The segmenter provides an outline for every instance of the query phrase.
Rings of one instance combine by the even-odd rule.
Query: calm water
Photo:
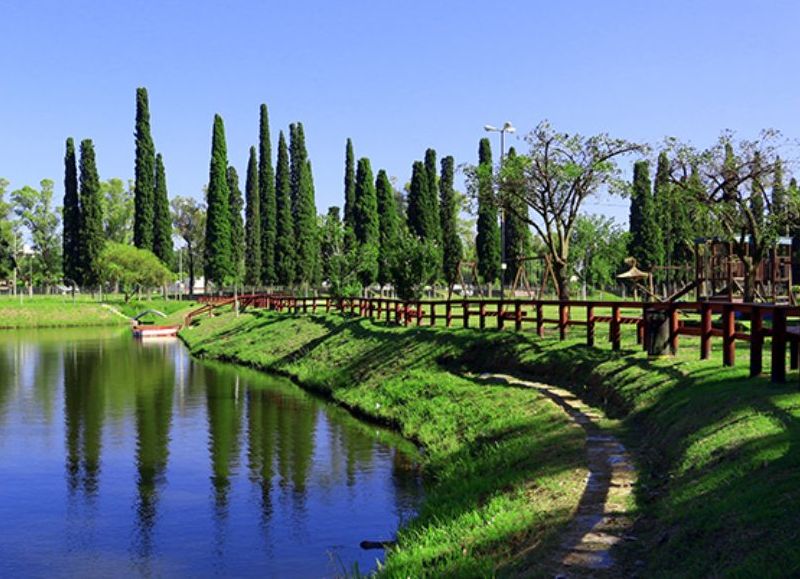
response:
[[[192,360],[178,341],[141,344],[129,338],[128,331],[91,329],[0,333],[0,577],[53,576],[107,577],[134,576],[215,576],[308,577],[332,576],[357,564],[362,572],[374,568],[381,551],[361,551],[359,541],[392,538],[401,522],[411,517],[422,493],[412,456],[396,448],[397,439],[305,394],[287,381],[240,368]]]

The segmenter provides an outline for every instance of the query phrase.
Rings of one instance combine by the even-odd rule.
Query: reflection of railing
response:
[[[644,325],[645,311],[659,310],[665,312],[669,321],[669,345],[672,352],[677,352],[680,335],[700,337],[700,359],[710,358],[712,338],[722,338],[723,366],[734,366],[737,340],[749,343],[751,377],[762,374],[765,338],[771,338],[770,349],[771,354],[770,377],[773,382],[786,382],[786,350],[789,345],[791,369],[797,369],[800,343],[800,307],[768,304],[750,304],[723,302],[648,303],[621,301],[496,300],[428,300],[406,301],[389,298],[359,298],[301,297],[267,294],[245,294],[236,298],[242,311],[247,307],[298,313],[337,312],[404,325],[435,325],[442,321],[447,328],[460,318],[462,328],[470,327],[471,320],[477,319],[479,328],[486,329],[487,319],[494,319],[498,330],[513,322],[514,330],[521,331],[525,325],[534,326],[539,337],[556,328],[560,340],[566,339],[570,327],[586,327],[586,345],[594,346],[597,324],[608,324],[608,338],[613,350],[621,350],[622,326],[635,325],[637,343],[647,346]],[[234,303],[234,298],[205,296],[198,299],[205,305],[187,315],[185,325],[189,325],[194,317]],[[748,332],[736,326],[737,316],[750,322]],[[571,316],[575,310],[584,310],[586,319],[577,319]],[[711,320],[714,315],[721,315],[721,327],[715,327]],[[688,315],[700,316],[696,324],[691,324]],[[545,317],[552,310],[557,311],[557,317]],[[765,327],[764,321],[771,322],[771,327]]]

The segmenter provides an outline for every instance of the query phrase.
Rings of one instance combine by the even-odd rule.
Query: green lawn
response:
[[[800,399],[797,371],[789,372],[787,385],[772,385],[766,377],[748,378],[747,343],[737,343],[737,364],[731,368],[721,366],[720,340],[715,338],[712,359],[700,362],[698,339],[683,337],[677,357],[651,360],[635,345],[633,327],[624,332],[623,352],[612,352],[598,327],[598,348],[584,347],[582,328],[573,329],[571,340],[539,339],[531,332],[422,328],[404,328],[331,314],[312,316],[260,312],[234,319],[229,313],[203,321],[184,335],[194,352],[287,373],[356,411],[387,422],[427,449],[427,469],[434,482],[419,518],[400,533],[400,546],[388,558],[386,572],[390,576],[507,574],[519,565],[521,545],[534,543],[535,572],[548,574],[546,554],[561,526],[571,515],[582,487],[581,432],[575,432],[552,407],[530,391],[482,385],[460,376],[458,370],[510,370],[567,387],[607,411],[606,427],[616,430],[637,454],[641,477],[636,493],[636,541],[627,542],[618,555],[625,566],[617,572],[642,576],[793,575],[800,573],[800,549],[796,548],[800,516]]]

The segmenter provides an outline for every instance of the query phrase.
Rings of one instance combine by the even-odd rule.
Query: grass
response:
[[[435,481],[418,519],[401,532],[399,547],[387,557],[387,576],[512,574],[524,566],[522,544],[534,543],[532,574],[547,574],[546,554],[560,528],[571,515],[582,488],[581,436],[534,393],[511,388],[482,386],[460,376],[455,370],[503,369],[523,373],[570,388],[582,398],[606,409],[606,426],[616,430],[637,454],[641,480],[635,491],[636,541],[627,542],[618,554],[623,566],[615,572],[643,576],[779,576],[800,574],[800,526],[800,396],[797,371],[790,372],[787,385],[771,384],[766,377],[749,378],[746,343],[737,343],[737,365],[723,368],[718,339],[709,361],[699,361],[698,340],[683,337],[678,357],[649,360],[635,345],[633,327],[624,334],[623,352],[614,352],[598,338],[598,348],[585,348],[579,328],[564,342],[523,333],[431,328],[398,328],[362,319],[259,313],[235,319],[228,314],[207,320],[184,334],[194,352],[284,372],[361,413],[386,421],[427,448],[428,471]],[[765,368],[769,368],[769,348],[765,349]]]
[[[587,472],[583,454],[583,433],[560,410],[533,390],[492,385],[455,373],[449,363],[480,340],[480,334],[470,330],[442,332],[381,326],[362,320],[345,321],[335,315],[301,316],[259,312],[235,318],[229,314],[205,319],[182,335],[196,355],[244,363],[290,375],[307,387],[321,392],[357,413],[389,425],[424,448],[424,470],[430,483],[419,516],[399,533],[399,546],[389,554],[383,574],[390,577],[485,576],[518,572],[548,574],[549,554],[561,529],[569,521],[579,502]]]
[[[52,327],[79,327],[125,325],[129,323],[124,316],[132,317],[143,310],[153,308],[168,314],[168,319],[158,318],[153,320],[163,324],[176,324],[182,321],[184,315],[197,305],[191,302],[158,299],[126,302],[119,296],[106,296],[102,302],[89,296],[76,296],[74,302],[70,296],[54,296],[28,296],[0,296],[0,329]],[[106,306],[111,306],[124,315],[116,314]]]

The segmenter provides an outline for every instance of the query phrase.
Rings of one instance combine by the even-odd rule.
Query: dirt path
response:
[[[601,416],[598,411],[586,405],[570,392],[564,389],[503,374],[486,374],[481,377],[515,386],[533,388],[549,398],[564,409],[571,418],[586,431],[587,462],[590,473],[575,516],[567,528],[554,564],[558,577],[575,577],[613,574],[615,562],[611,554],[611,548],[619,542],[630,538],[627,534],[632,523],[627,511],[633,486],[638,476],[628,451],[618,439],[604,432],[597,423]]]

